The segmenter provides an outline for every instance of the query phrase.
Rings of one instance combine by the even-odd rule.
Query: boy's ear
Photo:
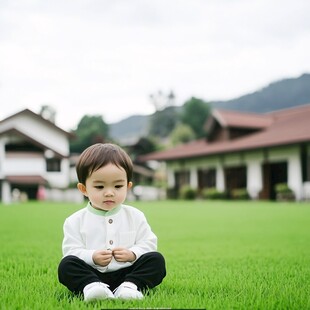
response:
[[[87,195],[86,186],[84,184],[80,183],[78,183],[77,186],[78,190],[85,196],[87,197]]]
[[[133,184],[132,182],[128,182],[128,186],[127,184],[128,189],[132,188]]]

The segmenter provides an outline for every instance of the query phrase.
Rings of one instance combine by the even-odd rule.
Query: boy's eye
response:
[[[96,189],[101,189],[105,188],[101,185],[99,186],[95,186]]]
[[[121,188],[125,185],[116,185],[115,188]]]

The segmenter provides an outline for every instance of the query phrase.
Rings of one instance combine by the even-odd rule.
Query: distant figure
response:
[[[83,294],[85,301],[110,298],[131,299],[141,299],[148,289],[151,289],[160,284],[166,275],[165,259],[157,250],[157,237],[152,231],[143,213],[134,207],[123,204],[128,191],[132,186],[133,163],[127,153],[117,145],[97,143],[89,147],[81,154],[76,167],[78,182],[77,186],[79,190],[89,201],[86,207],[76,212],[67,218],[64,223],[63,256],[58,269],[59,281],[75,294]]]
[[[42,201],[46,199],[46,194],[45,187],[43,185],[39,185],[37,193],[37,200],[41,200]]]

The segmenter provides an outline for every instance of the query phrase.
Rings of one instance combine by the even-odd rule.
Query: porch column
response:
[[[263,186],[263,182],[262,177],[263,179],[262,171],[262,167],[260,162],[258,161],[249,161],[247,165],[247,190],[249,194],[249,196],[253,199],[258,199],[259,197],[259,192],[262,190]]]
[[[302,190],[303,186],[302,179],[302,173],[301,162],[299,154],[295,154],[291,156],[290,156],[288,160],[288,185],[294,192],[295,196],[298,201],[302,199]]]
[[[196,168],[192,168],[190,171],[190,178],[189,183],[190,181],[190,186],[191,188],[196,189],[198,188],[198,173]]]
[[[2,196],[2,203],[6,204],[10,204],[12,201],[11,192],[11,188],[10,183],[4,180],[3,179],[1,188]]]
[[[167,168],[167,182],[168,188],[174,188],[175,184],[175,177],[174,170]]]
[[[224,167],[222,166],[217,166],[216,171],[216,189],[219,191],[225,191],[225,184],[224,171]]]

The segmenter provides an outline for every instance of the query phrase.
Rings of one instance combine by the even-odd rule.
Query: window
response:
[[[183,170],[185,171],[181,171],[175,172],[175,187],[176,189],[180,189],[181,187],[185,185],[189,185],[190,179],[190,173],[191,172]]]
[[[302,181],[305,182],[309,182],[310,180],[310,154],[307,145],[303,144],[302,146],[301,144],[301,156],[302,174]]]
[[[307,159],[307,166],[306,170],[307,168],[306,172],[307,170],[306,174],[305,181],[309,182],[310,180],[310,156],[308,156]]]
[[[46,159],[46,171],[51,172],[60,172],[61,170],[61,160],[57,158],[49,158],[51,159]]]
[[[247,186],[247,169],[244,165],[240,167],[233,167],[225,168],[225,179],[226,189],[229,191],[236,189],[246,188]]]
[[[216,170],[214,169],[205,169],[203,170],[198,170],[198,186],[200,189],[207,188],[212,188],[216,187]]]

